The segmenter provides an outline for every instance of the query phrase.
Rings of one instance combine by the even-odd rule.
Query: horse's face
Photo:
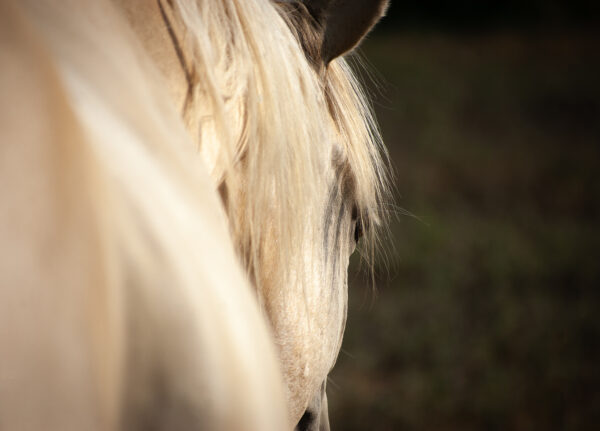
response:
[[[338,131],[334,113],[330,111],[330,123],[332,140],[322,143],[321,167],[325,179],[323,188],[315,203],[318,210],[317,225],[306,233],[304,264],[305,277],[303,283],[272,290],[265,300],[280,352],[290,396],[291,413],[294,421],[298,420],[297,429],[328,429],[327,404],[325,391],[327,376],[334,364],[340,349],[346,320],[347,304],[347,273],[350,255],[354,252],[364,227],[361,218],[356,176],[348,153],[348,149]],[[284,13],[297,14],[289,21],[298,36],[305,51],[306,57],[323,81],[323,88],[327,88],[328,68],[331,61],[353,48],[383,14],[388,1],[351,1],[305,0],[297,3],[283,2]],[[277,237],[268,242],[266,258],[279,252]]]
[[[290,409],[294,422],[299,421],[303,424],[326,422],[326,402],[325,389],[327,376],[334,364],[340,348],[346,320],[347,302],[347,269],[350,256],[354,251],[361,232],[355,202],[354,177],[349,167],[345,150],[337,144],[325,143],[323,168],[326,172],[327,186],[315,205],[320,213],[320,224],[306,233],[304,248],[304,276],[301,284],[292,282],[282,288],[275,286],[269,290],[269,279],[265,283],[268,290],[264,300],[279,349],[288,390]],[[270,257],[276,258],[279,252],[277,239],[273,238],[268,244],[264,264],[268,266]]]

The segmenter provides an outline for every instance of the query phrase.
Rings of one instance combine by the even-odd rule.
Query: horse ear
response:
[[[363,38],[384,14],[388,5],[388,0],[303,0],[304,4],[321,28],[322,34],[321,59],[326,65],[332,60],[356,47]]]

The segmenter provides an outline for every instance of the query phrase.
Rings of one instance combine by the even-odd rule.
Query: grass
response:
[[[372,87],[378,116],[396,171],[397,204],[422,219],[400,216],[392,225],[392,273],[378,281],[378,297],[372,302],[362,276],[351,276],[348,325],[342,353],[332,374],[329,390],[332,426],[345,430],[481,430],[594,429],[600,420],[600,301],[600,66],[599,35],[570,33],[498,34],[465,37],[430,34],[391,34],[374,36],[363,49],[367,57],[384,78],[381,88]]]

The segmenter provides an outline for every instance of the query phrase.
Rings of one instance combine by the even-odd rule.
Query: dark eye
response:
[[[355,224],[354,233],[354,238],[356,243],[358,243],[359,239],[363,236],[363,226],[362,219],[358,213],[358,209],[356,205],[352,207],[352,220]]]
[[[363,236],[363,227],[362,223],[361,218],[357,218],[356,222],[355,223],[354,238],[357,243],[358,243],[359,239]]]

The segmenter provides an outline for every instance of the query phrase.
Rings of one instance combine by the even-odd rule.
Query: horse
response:
[[[385,11],[387,1],[333,0],[278,1],[258,0],[66,0],[57,5],[49,0],[2,1],[0,89],[7,102],[0,109],[1,228],[3,241],[0,348],[0,429],[40,429],[328,429],[326,380],[338,354],[345,325],[348,259],[363,234],[367,257],[372,255],[378,226],[385,221],[381,205],[387,194],[386,155],[368,103],[343,55],[354,48]]]

